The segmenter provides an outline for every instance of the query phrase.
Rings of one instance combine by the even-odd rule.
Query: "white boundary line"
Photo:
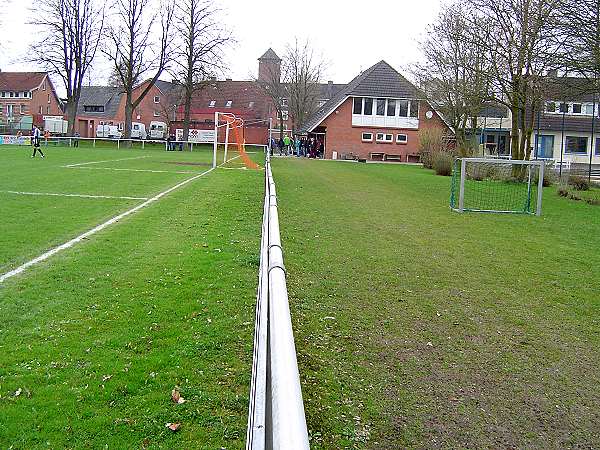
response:
[[[83,166],[93,164],[98,164],[108,162],[113,162],[129,160],[133,160],[147,158],[151,157],[149,154],[145,156],[132,157],[126,158],[114,159],[110,160],[96,161],[81,163],[73,164],[62,166],[60,167],[66,168],[70,168]]]
[[[148,200],[147,197],[114,196],[96,195],[78,194],[52,193],[29,192],[15,191],[6,190],[4,191],[0,191],[0,193],[14,194],[18,195],[41,196],[47,196],[70,197],[84,198],[101,199],[113,199],[136,200]]]
[[[71,168],[78,169],[104,170],[120,171],[137,172],[160,173],[166,173],[187,174],[191,174],[200,173],[197,171],[170,171],[162,170],[140,169],[117,168],[99,167],[73,167]]]
[[[206,171],[185,180],[160,193],[140,204],[114,217],[86,232],[46,252],[39,256],[4,274],[0,275],[0,284],[6,280],[23,272],[30,267],[47,259],[61,251],[69,248],[107,227],[132,214],[146,207],[159,200],[166,195],[213,171],[215,168],[211,168]],[[228,162],[239,157],[239,155],[227,161]]]

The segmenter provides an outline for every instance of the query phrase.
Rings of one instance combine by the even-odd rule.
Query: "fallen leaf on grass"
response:
[[[20,395],[22,392],[22,388],[18,388],[16,392],[15,390],[14,396],[16,397],[20,396]]]
[[[177,387],[173,389],[171,394],[171,398],[174,403],[181,404],[185,402],[186,401],[182,396],[181,398],[180,392],[179,392]]]
[[[178,431],[180,429],[181,425],[180,423],[166,423],[165,427],[169,429],[174,432]]]

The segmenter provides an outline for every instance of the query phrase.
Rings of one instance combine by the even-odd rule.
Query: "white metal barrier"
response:
[[[276,192],[270,164],[270,158],[267,152],[265,172],[265,191],[256,314],[253,363],[246,447],[247,450],[261,450],[266,449],[285,450],[308,449],[309,445],[291,319],[279,227]]]

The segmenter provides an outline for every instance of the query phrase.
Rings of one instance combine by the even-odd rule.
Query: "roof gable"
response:
[[[411,99],[424,97],[417,88],[393,68],[386,61],[381,61],[363,72],[356,77],[344,88],[339,89],[336,94],[315,113],[307,121],[301,128],[304,131],[312,131],[340,105],[347,97],[356,96],[398,98],[404,98]]]
[[[39,87],[47,76],[47,72],[0,72],[0,90],[11,91],[30,91]]]
[[[259,61],[264,60],[281,61],[281,60],[271,47],[259,58]]]
[[[77,114],[80,115],[90,115],[109,118],[115,116],[118,110],[123,94],[120,88],[116,87],[102,86],[83,86],[81,92]],[[86,106],[104,106],[104,112],[93,112],[85,111]]]

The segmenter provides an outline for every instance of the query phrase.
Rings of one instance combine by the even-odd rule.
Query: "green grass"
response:
[[[273,161],[299,363],[312,448],[595,448],[600,446],[600,238],[600,208],[558,197],[555,187],[544,189],[543,217],[450,212],[448,205],[450,178],[438,177],[420,167],[348,164],[290,159]]]
[[[252,339],[264,172],[219,169],[189,184],[148,207],[0,285],[0,448],[244,448],[252,349]],[[0,190],[116,195],[152,196],[194,174],[104,171],[62,168],[63,165],[143,155],[155,165],[170,167],[165,161],[205,163],[208,155],[134,150],[48,148],[45,160],[28,158],[29,149],[0,147]],[[20,196],[1,193],[2,219],[0,226],[0,268],[1,273],[129,208],[142,201]],[[148,168],[146,159],[103,163],[112,168]],[[187,402],[181,405],[172,404],[169,393],[177,384]],[[182,429],[175,434],[164,427],[166,422],[182,422]],[[200,174],[207,166],[178,166]]]

